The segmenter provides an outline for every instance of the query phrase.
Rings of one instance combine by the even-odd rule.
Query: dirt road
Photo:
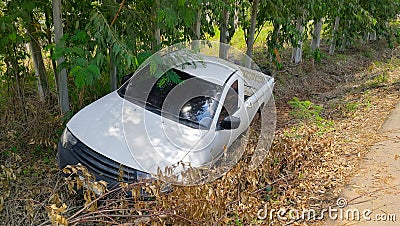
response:
[[[344,208],[334,207],[338,210],[327,220],[326,225],[400,225],[400,103],[398,103],[395,109],[390,115],[382,127],[382,132],[387,136],[385,140],[374,145],[361,164],[359,171],[350,182],[343,190],[341,198],[338,202],[339,206],[345,206]]]

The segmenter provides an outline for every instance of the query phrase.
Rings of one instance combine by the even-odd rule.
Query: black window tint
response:
[[[224,106],[225,107],[229,114],[231,114],[233,113],[237,110],[238,106],[238,81],[235,81],[229,89],[226,96],[223,107]]]
[[[121,97],[150,111],[193,128],[208,129],[215,114],[222,87],[211,82],[195,77],[180,70],[172,69],[169,71],[176,73],[182,81],[181,84],[169,83],[162,87],[158,87],[158,81],[162,78],[157,78],[151,75],[148,66],[134,76],[129,84],[127,82],[118,92]],[[180,88],[182,96],[177,97],[171,94],[175,90]],[[194,98],[190,98],[195,92]]]
[[[223,105],[219,119],[220,122],[222,120],[226,117],[233,114],[238,108],[238,81],[236,80],[231,86],[228,91]]]

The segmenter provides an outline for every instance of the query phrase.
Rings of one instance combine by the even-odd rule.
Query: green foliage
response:
[[[235,220],[235,225],[240,226],[244,225],[243,224],[243,221],[241,219],[237,218]]]
[[[133,54],[131,49],[128,48],[125,43],[118,38],[115,30],[109,26],[103,14],[99,11],[93,9],[89,23],[85,27],[86,31],[80,30],[75,31],[71,36],[67,32],[62,39],[62,45],[56,47],[53,55],[53,59],[58,59],[60,56],[65,58],[64,64],[58,67],[66,68],[73,79],[74,83],[78,90],[82,90],[86,86],[90,86],[101,77],[101,72],[108,73],[109,71],[109,60],[112,58],[118,69],[120,77],[125,74],[132,72],[138,66],[139,62]]]
[[[182,82],[180,76],[173,71],[167,71],[167,73],[163,74],[161,78],[158,82],[157,85],[159,88],[163,88],[170,84],[175,83],[173,84],[178,84]]]
[[[323,110],[323,106],[313,104],[312,102],[307,100],[303,101],[299,100],[296,96],[292,100],[287,103],[292,107],[293,110],[289,113],[293,116],[300,119],[307,120],[312,120],[312,121],[316,120],[318,121],[322,119],[320,115],[321,111]]]
[[[152,53],[148,51],[144,51],[144,52],[139,53],[137,56],[138,65],[140,65],[147,59],[152,55]]]
[[[397,45],[400,44],[400,27],[397,20],[397,23],[389,23],[388,26],[385,26],[386,30],[383,31],[382,34],[386,39],[390,48],[394,48],[396,44]]]
[[[99,51],[107,52],[107,49],[111,48],[110,57],[114,59],[117,65],[118,69],[124,72],[131,71],[136,68],[138,64],[137,60],[132,51],[123,41],[119,39],[117,35],[117,31],[110,26],[107,21],[104,15],[99,11],[93,10],[90,21],[86,28],[91,37],[95,41],[97,49],[92,53],[95,54]]]
[[[64,64],[60,65],[58,71],[62,68],[68,69],[69,73],[72,77],[76,86],[79,90],[86,86],[92,85],[94,80],[98,79],[100,76],[100,67],[104,60],[104,55],[98,53],[93,59],[91,49],[94,49],[95,43],[91,41],[89,36],[85,31],[78,30],[75,34],[71,35],[65,34],[62,39],[63,47],[56,47],[53,55],[53,59],[57,59],[61,57],[65,57],[65,61]]]
[[[162,1],[159,1],[159,5],[153,4],[150,6],[155,14],[155,22],[153,19],[152,23],[157,25],[162,31],[162,46],[170,45],[194,39],[196,39],[193,28],[198,10],[202,11],[201,24],[201,38],[204,38],[207,31],[209,34],[214,33],[213,21],[216,21],[215,16],[220,14],[215,13],[217,12],[220,1],[214,2],[214,4],[210,4],[210,2],[202,0],[166,0]],[[211,17],[211,21],[206,19]]]
[[[348,102],[350,103],[346,103],[345,107],[346,111],[353,113],[358,109],[359,105],[357,102]]]
[[[279,70],[282,66],[281,52],[283,52],[284,47],[288,45],[293,46],[297,46],[299,41],[303,39],[298,29],[296,29],[296,22],[295,22],[297,18],[303,18],[305,12],[300,5],[296,2],[288,2],[280,0],[275,0],[273,1],[261,2],[260,7],[260,16],[263,20],[268,21],[273,25],[273,31],[268,35],[266,40],[268,53],[271,60],[277,67]]]
[[[157,26],[161,32],[161,47],[179,42],[194,39],[194,25],[197,13],[201,11],[201,38],[215,36],[216,28],[221,22],[222,11],[227,9],[230,13],[228,26],[229,40],[236,33],[238,24],[242,29],[238,32],[245,37],[249,30],[252,1],[247,0],[236,2],[229,0],[208,1],[204,0],[170,0],[150,1],[138,1],[126,0],[120,8],[120,3],[112,0],[96,1],[80,1],[72,0],[63,2],[63,26],[65,35],[62,49],[53,45],[51,32],[52,20],[51,1],[40,1],[18,0],[16,1],[5,1],[0,4],[0,75],[6,81],[16,82],[16,78],[34,80],[33,74],[24,62],[28,57],[24,46],[34,37],[43,45],[47,45],[53,59],[62,56],[67,60],[61,67],[67,69],[70,82],[73,86],[71,95],[77,97],[84,88],[92,87],[96,84],[101,84],[96,92],[96,96],[104,92],[104,84],[110,82],[106,75],[110,72],[110,61],[117,66],[118,78],[135,70],[151,54],[154,37],[154,30]],[[302,18],[305,25],[311,20],[315,21],[319,18],[326,18],[325,22],[326,34],[331,35],[332,23],[336,16],[340,17],[340,28],[334,35],[334,43],[344,48],[353,45],[368,32],[376,32],[378,38],[385,38],[392,48],[400,42],[400,31],[396,17],[400,8],[399,1],[384,0],[362,1],[352,0],[348,1],[338,0],[323,2],[311,0],[306,2],[275,0],[260,2],[257,18],[257,32],[261,32],[265,23],[274,28],[265,32],[262,42],[266,41],[269,59],[279,68],[283,68],[283,54],[285,46],[296,46],[299,40],[304,39],[307,35],[301,36],[295,25],[296,19]],[[319,49],[310,54],[317,63],[325,56]],[[33,37],[26,34],[27,28],[35,28]],[[236,22],[234,13],[238,11],[238,19]],[[173,75],[164,79],[177,79]],[[101,78],[106,80],[97,81]],[[90,92],[85,95],[94,94]]]
[[[389,72],[385,71],[376,76],[371,80],[367,82],[366,86],[370,88],[375,88],[380,86],[388,82],[388,73]]]
[[[352,0],[348,1],[336,0],[335,1],[331,1],[327,4],[328,8],[327,26],[325,28],[326,33],[332,35],[333,23],[337,15],[340,19],[339,28],[333,35],[334,44],[342,48],[346,48],[351,46],[355,43],[364,38],[368,32],[375,32],[378,38],[381,37],[385,37],[391,47],[395,42],[399,43],[396,37],[396,29],[388,25],[388,22],[395,20],[397,14],[399,10],[400,5],[398,1],[380,1],[376,0],[372,1],[360,1]]]
[[[372,58],[375,52],[371,49],[366,49],[363,51],[363,55],[368,58]]]
[[[319,63],[321,62],[323,57],[323,53],[321,52],[319,48],[318,48],[314,50],[313,53],[313,59],[316,60],[314,61]]]
[[[239,15],[238,22],[242,29],[240,30],[243,32],[243,36],[246,43],[248,42],[247,37],[248,39],[248,35],[250,28],[252,8],[252,1],[240,1],[238,6],[239,10],[238,17]],[[255,40],[257,39],[264,26],[267,22],[266,14],[265,10],[268,8],[264,7],[259,7],[259,9],[257,12],[256,31]],[[261,1],[261,4],[263,4],[263,1]]]
[[[325,59],[326,57],[326,55],[318,48],[313,51],[311,47],[310,47],[308,43],[305,43],[305,45],[303,45],[303,51],[305,56],[310,58],[314,59],[315,62],[320,63],[324,57]]]
[[[333,122],[329,120],[324,119],[321,115],[321,114],[324,109],[322,106],[318,105],[315,104],[310,101],[307,100],[303,101],[299,100],[296,96],[290,101],[288,101],[288,104],[292,107],[292,111],[290,113],[292,116],[298,119],[303,120],[306,122],[310,122],[315,123],[320,130],[319,133],[323,133],[331,130],[333,125]]]
[[[0,6],[0,87],[0,104],[5,103],[8,99],[12,99],[15,103],[10,110],[18,112],[21,111],[25,111],[24,101],[24,96],[27,91],[25,89],[25,83],[27,84],[35,82],[36,80],[29,71],[28,65],[24,63],[29,56],[26,50],[26,44],[30,41],[30,37],[26,33],[26,31],[34,5],[28,1],[8,1],[6,2],[2,2]]]

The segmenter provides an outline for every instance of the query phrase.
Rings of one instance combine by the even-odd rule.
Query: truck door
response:
[[[225,149],[229,149],[229,147],[239,136],[247,127],[248,123],[247,117],[245,114],[245,108],[243,104],[244,97],[243,92],[243,83],[242,78],[238,77],[234,81],[227,83],[228,89],[222,103],[222,107],[220,113],[215,116],[219,116],[218,117],[216,129],[216,138],[211,153],[213,157],[218,157],[222,154]],[[225,129],[221,127],[221,123],[225,118],[231,116],[238,118],[240,121],[239,128]]]

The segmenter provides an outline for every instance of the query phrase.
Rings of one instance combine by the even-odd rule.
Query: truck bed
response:
[[[246,100],[258,92],[259,96],[254,99],[257,100],[262,96],[261,94],[263,94],[269,90],[271,93],[274,83],[274,78],[259,71],[251,69],[248,68],[231,62],[220,58],[213,57],[215,61],[219,61],[219,62],[242,71],[245,83],[244,86],[244,99]]]

